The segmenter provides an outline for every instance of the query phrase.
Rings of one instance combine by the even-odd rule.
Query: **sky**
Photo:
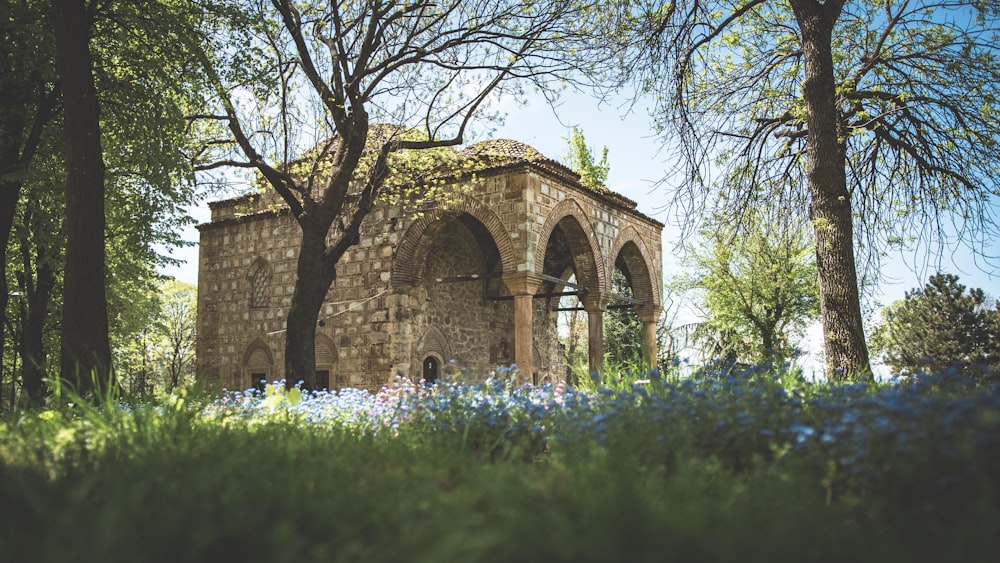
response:
[[[550,158],[563,161],[571,126],[579,127],[596,156],[602,146],[608,146],[610,169],[607,187],[637,202],[639,211],[663,223],[664,280],[676,273],[680,253],[680,230],[668,205],[671,198],[668,188],[658,183],[671,167],[671,149],[655,137],[644,109],[631,110],[624,98],[602,104],[588,94],[570,93],[565,95],[555,111],[540,99],[523,106],[509,105],[505,121],[490,135],[480,134],[479,138],[505,138],[524,142]],[[920,252],[904,251],[889,255],[883,264],[882,271],[885,281],[875,290],[873,311],[903,297],[906,291],[922,286],[936,270],[957,274],[965,286],[981,288],[993,298],[1000,297],[1000,269],[964,251],[931,258],[929,263]],[[186,261],[183,266],[166,268],[161,272],[191,284],[197,284],[197,247],[173,250],[171,255]],[[801,347],[815,354],[821,340],[821,330],[816,324],[809,331]],[[205,202],[189,210],[199,224],[209,220],[208,206]],[[184,230],[183,239],[197,242],[198,232],[192,227]],[[995,257],[1000,256],[1000,245],[996,241],[985,250]]]

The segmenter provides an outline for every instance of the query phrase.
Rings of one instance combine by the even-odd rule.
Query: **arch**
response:
[[[490,235],[499,252],[502,272],[512,272],[516,270],[515,254],[511,238],[499,217],[482,203],[470,196],[460,195],[456,203],[446,208],[439,207],[427,213],[413,222],[407,230],[397,248],[392,268],[392,282],[394,287],[414,284],[419,281],[425,256],[434,239],[433,235],[445,226],[449,221],[462,215],[468,215],[480,223]]]
[[[659,310],[661,302],[658,279],[654,277],[654,262],[642,238],[634,227],[628,226],[620,232],[613,245],[612,252],[616,266],[620,258],[629,271],[634,298],[644,302],[643,308],[648,307]]]
[[[450,354],[450,348],[444,334],[436,327],[426,328],[415,349],[414,359],[417,369],[413,372],[428,382],[434,382],[442,373]],[[436,371],[433,378],[428,378],[426,372],[429,362]]]
[[[242,360],[242,370],[244,376],[251,386],[263,391],[264,386],[274,377],[274,359],[271,351],[269,347],[259,336],[246,347]],[[263,378],[264,384],[260,383]]]
[[[433,326],[426,329],[424,333],[419,340],[415,350],[415,355],[421,359],[429,353],[436,353],[439,357],[442,363],[451,357],[450,347],[446,338],[439,328]]]
[[[336,382],[338,387],[342,386],[342,381],[333,373],[338,361],[337,349],[332,339],[324,333],[317,332],[315,340],[315,368],[317,376],[317,384],[319,388],[333,389],[330,382]],[[325,379],[323,376],[325,371]]]
[[[248,270],[246,278],[249,284],[249,303],[250,308],[260,308],[267,307],[269,302],[269,295],[271,272],[270,264],[264,257],[258,256],[253,262]]]
[[[315,347],[316,365],[331,366],[337,363],[338,356],[336,346],[331,338],[325,334],[317,332],[316,336]]]
[[[564,234],[573,256],[573,263],[579,283],[598,295],[605,295],[608,290],[607,275],[602,254],[593,227],[579,203],[573,199],[566,199],[557,204],[548,215],[541,229],[535,251],[535,273],[544,274],[544,263],[549,241],[556,227],[560,227]]]

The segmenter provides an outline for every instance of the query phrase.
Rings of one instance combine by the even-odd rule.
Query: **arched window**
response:
[[[262,308],[268,306],[269,296],[270,268],[266,260],[259,258],[252,265],[248,274],[248,279],[250,283],[250,308]]]

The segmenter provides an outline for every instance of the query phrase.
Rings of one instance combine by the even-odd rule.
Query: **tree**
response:
[[[0,312],[6,312],[11,289],[6,276],[7,253],[15,215],[27,172],[33,162],[41,142],[44,126],[57,114],[57,104],[60,94],[53,67],[50,62],[53,55],[47,6],[41,1],[5,2],[0,5],[0,30],[4,39],[0,44],[0,150]],[[0,328],[0,363],[7,340],[5,326]]]
[[[587,8],[568,2],[538,4],[513,0],[483,0],[332,2],[312,5],[285,0],[273,0],[259,15],[260,35],[241,48],[221,47],[214,52],[254,52],[254,60],[245,61],[265,80],[246,85],[229,84],[226,73],[206,64],[206,73],[215,80],[219,108],[216,114],[195,116],[199,123],[216,122],[232,142],[227,147],[210,138],[205,145],[218,151],[205,153],[200,169],[205,172],[225,165],[256,169],[269,189],[281,197],[302,231],[294,290],[286,320],[285,376],[290,385],[301,379],[310,387],[315,377],[314,341],[318,312],[343,254],[358,241],[360,226],[378,198],[389,195],[394,168],[405,167],[413,173],[404,182],[418,189],[410,194],[427,199],[431,183],[421,184],[430,172],[438,170],[448,151],[421,157],[420,152],[460,145],[472,120],[483,115],[491,99],[502,94],[516,95],[524,80],[540,81],[563,70],[560,42],[572,33],[568,21]],[[242,87],[240,100],[230,94],[236,86]]]
[[[570,136],[567,140],[569,148],[566,157],[567,166],[580,175],[580,182],[585,186],[594,190],[602,188],[607,180],[610,169],[608,161],[608,150],[607,146],[602,147],[600,160],[595,161],[591,149],[587,144],[583,133],[579,128],[574,126],[571,130]]]
[[[877,263],[878,253],[899,236],[915,232],[929,245],[956,233],[971,246],[997,233],[990,206],[997,191],[998,174],[1000,67],[996,54],[999,6],[996,2],[961,3],[948,0],[786,0],[680,0],[670,3],[642,2],[605,21],[612,47],[622,54],[620,83],[637,83],[643,93],[653,93],[656,126],[679,135],[680,160],[689,188],[678,195],[693,215],[704,206],[708,192],[721,195],[711,212],[725,212],[733,224],[758,205],[807,209],[813,225],[828,377],[838,380],[871,376],[862,323],[855,246],[858,241],[867,265]]]
[[[55,183],[37,185],[33,182],[28,182],[25,191],[25,203],[22,207],[15,234],[18,245],[19,262],[14,270],[21,301],[19,311],[21,370],[22,387],[27,395],[26,400],[28,404],[37,405],[42,404],[45,393],[44,379],[47,365],[46,334],[47,323],[63,257],[60,249],[62,237],[60,216],[52,211],[62,207],[53,205],[53,199],[61,200],[62,190],[55,188]]]
[[[116,371],[123,387],[136,397],[146,397],[151,392],[170,392],[194,376],[197,300],[195,286],[172,279],[159,280],[156,287],[142,296],[142,303],[136,309],[142,316],[142,321],[127,341],[120,341],[115,349]]]
[[[111,356],[108,335],[107,306],[105,287],[105,236],[104,183],[105,167],[101,147],[100,111],[94,79],[90,45],[90,31],[94,16],[82,0],[52,0],[53,29],[56,42],[56,65],[64,93],[63,112],[67,172],[66,189],[66,262],[64,272],[64,301],[62,317],[61,376],[71,388],[84,395],[96,385],[98,392],[110,384]]]
[[[193,375],[194,369],[196,330],[197,301],[196,288],[192,285],[174,280],[167,280],[160,284],[161,304],[159,319],[156,325],[156,330],[162,340],[162,348],[159,355],[168,391],[173,390],[181,384],[184,376]]]
[[[101,115],[101,140],[106,208],[104,233],[108,329],[112,350],[142,330],[141,298],[157,279],[156,267],[170,260],[156,252],[156,245],[165,247],[181,245],[176,229],[190,221],[184,208],[193,201],[193,177],[185,144],[188,122],[183,118],[199,103],[202,93],[201,57],[196,56],[201,22],[211,21],[205,7],[182,0],[161,0],[142,4],[93,2],[88,5],[91,56],[94,60],[93,79]],[[2,210],[11,212],[16,260],[4,260],[5,281],[21,293],[18,303],[25,331],[17,336],[25,357],[22,365],[24,388],[30,392],[41,387],[43,361],[29,358],[44,358],[58,324],[48,313],[60,311],[62,300],[62,278],[49,273],[62,271],[65,203],[52,187],[65,183],[66,165],[61,147],[64,143],[61,89],[45,81],[57,82],[48,2],[18,2],[5,5],[12,15],[3,30],[13,39],[0,53],[17,52],[22,61],[1,78],[8,91],[27,90],[39,94],[23,102],[6,97],[0,103],[2,116],[30,116],[52,105],[50,118],[32,121],[31,135],[4,124],[0,136],[9,147],[31,138],[31,159],[20,158],[16,170],[5,167],[2,180],[17,180],[15,202]],[[51,287],[51,293],[32,291],[32,287]]]
[[[1000,304],[990,305],[982,289],[967,290],[956,275],[938,273],[932,276],[924,287],[907,291],[904,298],[883,309],[882,319],[873,334],[873,348],[885,354],[885,362],[898,375],[908,376],[922,371],[939,373],[950,367],[957,367],[964,371],[974,368],[997,370],[1000,365]]]
[[[677,281],[683,290],[698,290],[705,318],[698,328],[701,337],[709,342],[709,353],[730,363],[760,364],[781,361],[793,357],[795,340],[818,315],[819,303],[814,254],[809,234],[804,224],[788,218],[763,219],[759,215],[749,233],[739,237],[723,224],[711,223],[701,231],[705,242],[690,249],[683,262],[688,272]]]

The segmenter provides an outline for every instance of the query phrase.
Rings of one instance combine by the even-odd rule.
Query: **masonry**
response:
[[[506,139],[477,143],[461,150],[461,156],[482,163],[474,174],[463,179],[447,202],[410,209],[387,203],[377,205],[363,223],[360,240],[337,265],[337,277],[326,298],[317,324],[316,359],[318,379],[329,388],[356,387],[378,390],[396,375],[432,380],[461,367],[478,377],[515,362],[524,378],[538,382],[564,379],[567,367],[557,338],[557,308],[563,294],[577,294],[588,317],[590,369],[600,371],[603,354],[602,317],[609,305],[633,306],[644,326],[645,351],[650,359],[656,356],[655,322],[661,312],[662,224],[636,211],[636,203],[607,189],[588,190],[573,171],[524,144]],[[211,222],[199,225],[200,237],[197,357],[199,377],[209,384],[238,390],[283,376],[285,319],[291,302],[300,232],[294,219],[273,195],[265,192],[211,203]],[[611,294],[611,279],[615,269],[621,270],[632,289],[630,299]]]

